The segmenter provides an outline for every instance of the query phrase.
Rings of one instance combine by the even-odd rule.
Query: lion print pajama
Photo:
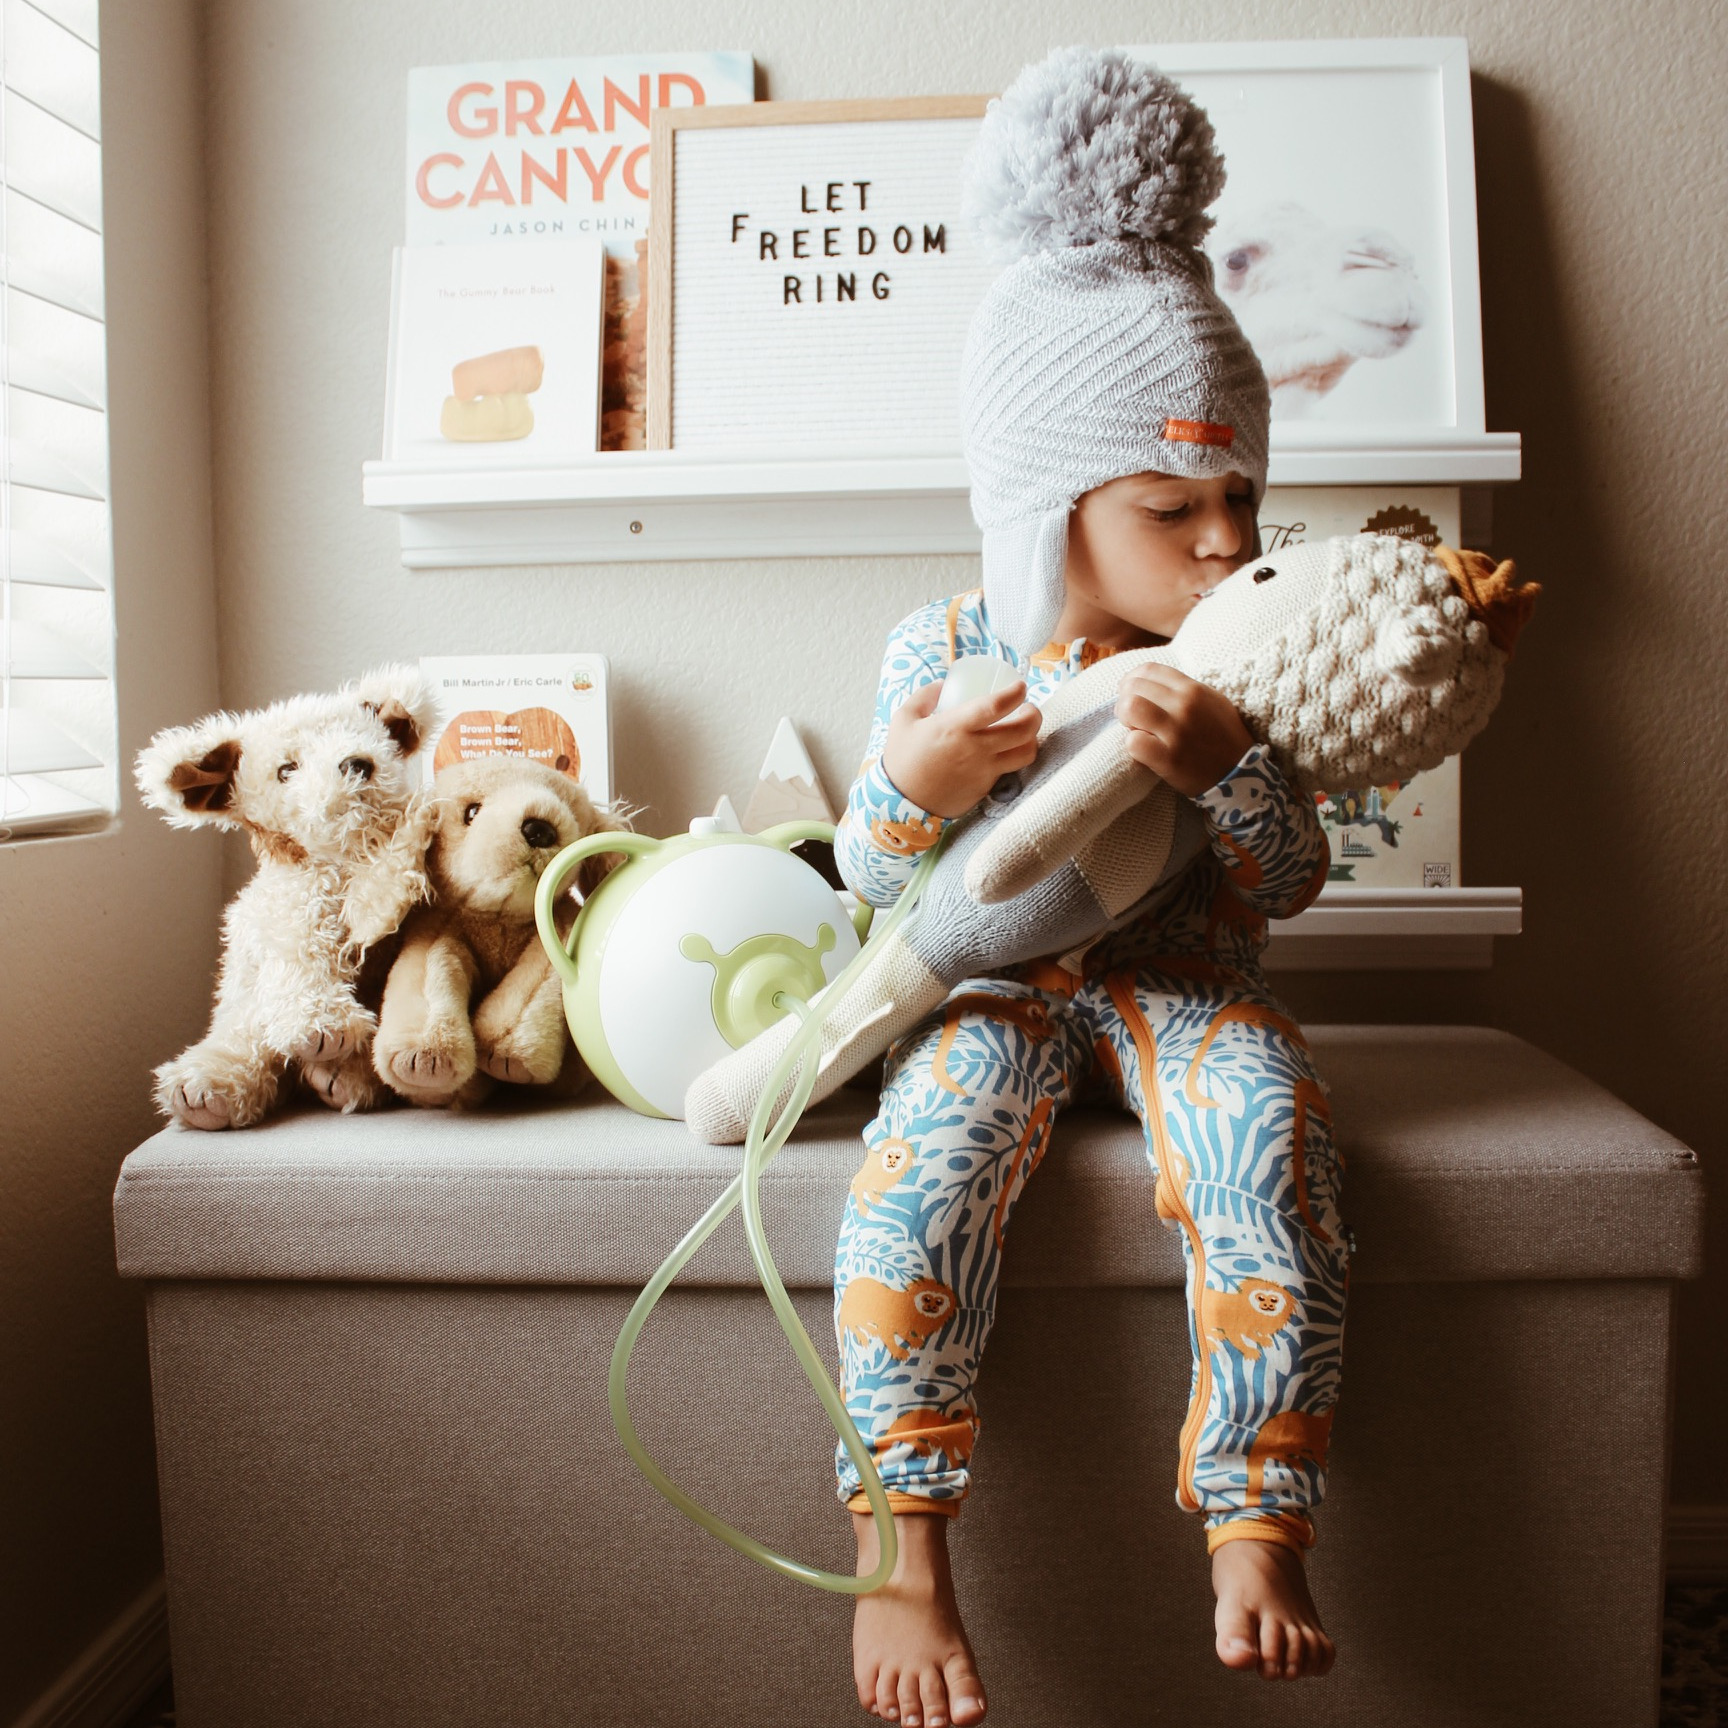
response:
[[[1203,1518],[1209,1551],[1238,1536],[1309,1547],[1338,1390],[1350,1237],[1339,1211],[1340,1172],[1326,1099],[1300,1030],[1271,997],[1258,968],[1267,919],[1300,911],[1324,883],[1330,855],[1312,801],[1293,792],[1259,745],[1198,800],[1210,846],[1119,929],[1084,950],[960,983],[940,1010],[889,1050],[879,1112],[865,1131],[866,1154],[845,1208],[836,1255],[835,1314],[847,1407],[872,1448],[895,1510],[954,1513],[969,1490],[980,1360],[992,1323],[1005,1237],[1017,1199],[1048,1149],[1057,1112],[1071,1099],[1097,1088],[1138,1115],[1145,1129],[1159,1217],[1182,1237],[1193,1367],[1189,1408],[1177,1442],[1177,1504]],[[977,591],[917,611],[891,635],[868,755],[835,838],[843,876],[871,904],[891,905],[946,824],[900,795],[879,764],[890,715],[914,689],[942,677],[957,654],[992,652],[1016,664],[1036,702],[1099,655],[1080,640],[1023,658],[995,639]],[[836,1454],[841,1499],[867,1511],[857,1472],[842,1448]]]

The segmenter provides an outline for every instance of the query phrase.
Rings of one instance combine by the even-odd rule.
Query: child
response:
[[[1330,859],[1311,800],[1293,792],[1225,697],[1169,668],[1144,668],[1127,681],[1117,708],[1137,758],[1194,801],[1203,835],[1189,865],[1087,949],[962,982],[940,1012],[889,1051],[879,1113],[866,1130],[867,1164],[840,1227],[835,1292],[845,1398],[877,1457],[900,1535],[895,1577],[855,1610],[855,1682],[866,1709],[911,1728],[980,1722],[986,1704],[949,1578],[944,1531],[969,1488],[979,1362],[993,1317],[1002,1240],[1018,1195],[1047,1148],[1056,1111],[1090,1084],[1137,1113],[1145,1125],[1160,1214],[1183,1238],[1195,1377],[1178,1447],[1177,1502],[1202,1517],[1212,1564],[1219,1659],[1270,1678],[1326,1673],[1334,1657],[1304,1580],[1339,1377],[1347,1251],[1326,1102],[1300,1032],[1271,998],[1258,967],[1267,918],[1293,915],[1320,890]],[[987,116],[971,168],[967,211],[977,229],[1020,254],[993,283],[973,322],[961,386],[974,511],[984,531],[983,588],[916,611],[891,634],[868,754],[835,842],[845,880],[870,903],[891,905],[944,827],[1037,754],[1037,701],[1100,656],[1168,639],[1209,590],[1254,554],[1267,457],[1269,390],[1251,349],[1214,293],[1200,243],[1224,175],[1205,116],[1167,79],[1124,56],[1071,49],[1025,71]],[[1004,657],[1021,676],[1011,690],[936,712],[943,678],[959,655]],[[874,1568],[877,1541],[856,1470],[839,1451],[840,1494],[855,1514],[860,1572]],[[913,1334],[858,1322],[910,1302],[923,1321]]]

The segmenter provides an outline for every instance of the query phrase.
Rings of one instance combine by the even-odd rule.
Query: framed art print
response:
[[[1144,45],[1127,49],[1168,73],[1206,108],[1229,176],[1207,245],[1218,289],[1257,351],[1273,388],[1274,436],[1301,428],[1301,441],[1372,443],[1374,429],[1480,432],[1485,428],[1473,152],[1467,44],[1457,37],[1408,39]]]

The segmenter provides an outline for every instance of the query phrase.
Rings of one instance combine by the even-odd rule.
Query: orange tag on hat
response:
[[[1167,418],[1164,424],[1162,436],[1165,441],[1182,441],[1228,449],[1233,445],[1234,431],[1231,426],[1201,421]]]

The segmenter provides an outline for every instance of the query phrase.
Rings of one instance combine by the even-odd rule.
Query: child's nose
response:
[[[1227,506],[1221,505],[1208,514],[1202,528],[1198,549],[1201,556],[1223,560],[1240,560],[1245,550],[1245,537]]]

